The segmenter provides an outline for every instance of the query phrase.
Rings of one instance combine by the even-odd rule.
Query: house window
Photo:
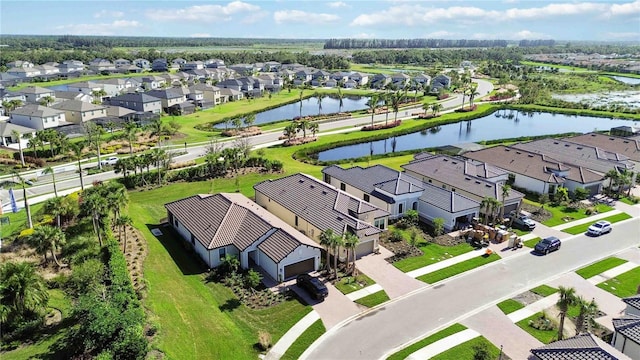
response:
[[[370,196],[368,194],[364,194],[363,199],[364,201],[369,202],[370,200]]]
[[[177,218],[174,218],[174,225],[176,228],[179,227],[179,222]]]
[[[380,229],[383,230],[385,229],[385,220],[384,218],[374,219],[374,226],[375,226]]]
[[[398,210],[399,214],[403,214],[404,212],[404,204],[402,203],[401,202],[398,206]]]
[[[225,249],[224,247],[219,249],[219,260],[223,261],[222,260],[226,255],[226,247]]]
[[[295,226],[297,227],[299,223],[299,221],[298,216],[295,216]]]
[[[324,182],[329,183],[331,183],[331,176],[325,173],[324,176]]]
[[[418,209],[418,202],[413,202],[412,206],[412,210],[413,210],[417,211]]]
[[[346,191],[346,185],[343,183],[341,183],[340,186],[340,190],[345,191]]]

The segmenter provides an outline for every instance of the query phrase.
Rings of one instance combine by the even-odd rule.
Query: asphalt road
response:
[[[540,256],[529,253],[497,261],[486,266],[451,279],[442,281],[434,286],[412,293],[401,299],[372,310],[333,328],[309,348],[302,358],[311,359],[382,359],[389,351],[415,339],[420,338],[482,310],[498,302],[531,288],[547,282],[553,278],[620,251],[639,244],[640,219],[636,218],[613,225],[615,230],[610,234],[596,238],[580,235],[564,240],[561,249],[546,256]]]

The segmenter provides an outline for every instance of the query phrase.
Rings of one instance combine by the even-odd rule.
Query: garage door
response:
[[[599,192],[600,186],[598,185],[591,185],[584,188],[589,192],[589,196],[597,195]]]
[[[374,242],[373,240],[365,242],[361,243],[360,243],[356,249],[356,257],[358,258],[372,253],[373,252]]]
[[[310,272],[314,270],[314,257],[309,259],[305,260],[292,264],[284,266],[284,275],[286,279],[293,277],[299,274],[304,273]]]

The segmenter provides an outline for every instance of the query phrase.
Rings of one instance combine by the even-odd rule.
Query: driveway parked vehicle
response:
[[[110,158],[103,159],[100,161],[101,165],[112,165],[112,166],[116,164],[119,160],[119,158],[115,157],[108,157]]]
[[[545,255],[552,251],[559,250],[561,246],[561,240],[556,237],[552,236],[543,239],[536,244],[534,250],[537,252]]]
[[[602,220],[593,224],[588,228],[587,233],[588,235],[597,236],[612,232],[612,227],[610,222],[603,220]]]
[[[535,222],[532,220],[527,216],[522,215],[513,220],[513,224],[511,225],[515,228],[518,228],[522,230],[529,231],[533,230],[536,226]]]
[[[299,274],[296,279],[296,283],[298,287],[302,288],[308,292],[313,298],[319,300],[323,300],[328,294],[328,290],[326,286],[318,279],[307,274]]]

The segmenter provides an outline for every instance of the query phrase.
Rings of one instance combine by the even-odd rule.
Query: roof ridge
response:
[[[230,207],[229,205],[218,227],[215,232],[213,237],[210,241],[207,247],[207,248],[211,248],[213,244],[218,237],[220,233],[220,231],[219,231],[223,226],[228,218],[232,208],[235,203],[231,201],[227,198],[223,196],[220,196],[225,200],[230,202]]]

